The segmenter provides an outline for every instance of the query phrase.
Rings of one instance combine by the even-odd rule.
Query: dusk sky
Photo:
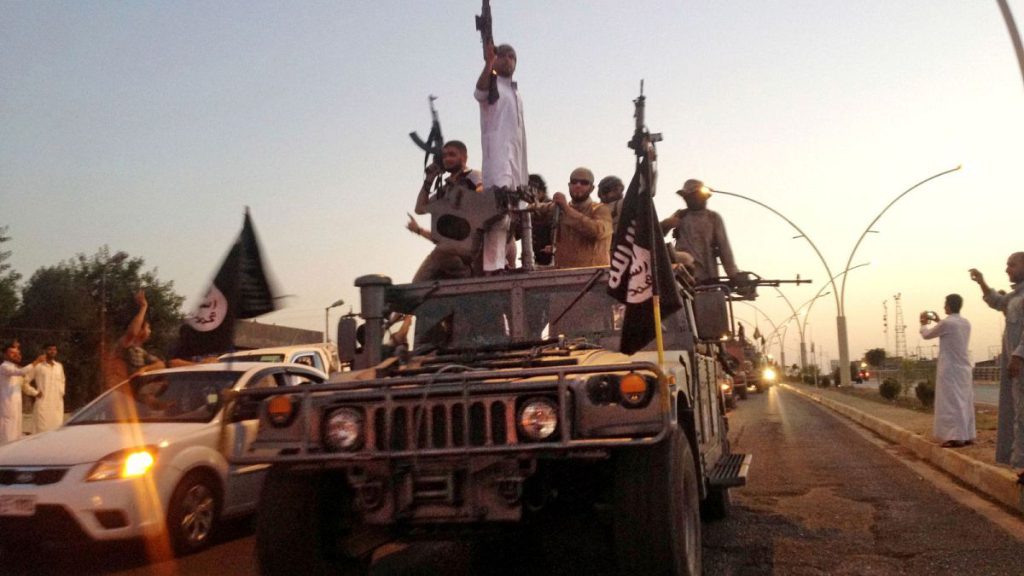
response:
[[[428,94],[435,94],[445,137],[468,143],[471,166],[480,166],[479,110],[471,91],[483,64],[474,22],[480,1],[375,2],[4,2],[0,22],[0,225],[9,225],[11,265],[27,279],[38,269],[106,245],[142,258],[194,306],[238,233],[247,205],[287,307],[260,320],[322,331],[325,307],[340,298],[359,308],[353,278],[373,272],[408,281],[431,245],[403,229],[422,179],[422,155],[406,134],[429,131]],[[845,295],[852,359],[875,347],[895,348],[895,294],[900,294],[909,351],[932,351],[917,333],[920,310],[941,310],[946,293],[965,296],[964,316],[975,326],[970,347],[973,361],[990,358],[998,349],[1003,317],[985,306],[967,271],[977,266],[993,287],[1006,288],[1005,257],[1024,246],[1014,232],[1024,213],[1024,84],[1005,24],[995,0],[839,0],[623,1],[493,0],[495,40],[515,45],[527,130],[530,171],[544,175],[552,192],[567,189],[568,174],[578,165],[628,180],[632,173],[633,102],[644,79],[648,126],[661,134],[657,207],[661,218],[682,206],[675,192],[688,177],[764,202],[799,225],[819,248],[834,275],[842,272],[858,237],[881,210],[904,190],[930,176],[963,164],[963,169],[924,184],[892,206],[867,235],[850,264],[872,263],[850,272]],[[753,203],[719,194],[708,205],[723,215],[739,266],[768,278],[812,278],[813,284],[781,288],[797,308],[817,294],[828,274],[811,248],[785,221]],[[829,293],[814,304],[807,333],[822,361],[838,356],[835,332],[836,297]],[[739,319],[762,328],[785,321],[791,312],[773,289],[761,289],[757,307],[737,306]],[[788,329],[787,362],[797,361],[798,331]],[[1024,18],[1024,0],[1009,2],[1019,25]],[[888,303],[889,332],[883,332],[883,301]]]

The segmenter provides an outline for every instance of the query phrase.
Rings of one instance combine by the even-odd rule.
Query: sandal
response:
[[[1018,473],[1017,484],[1024,485],[1024,472]]]
[[[966,444],[964,442],[956,440],[950,440],[941,444],[941,447],[946,448],[957,448],[962,447]]]

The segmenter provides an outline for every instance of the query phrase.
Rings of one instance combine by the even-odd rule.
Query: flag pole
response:
[[[660,223],[656,221],[653,201],[655,181],[655,175],[651,162],[654,155],[654,144],[648,141],[644,156],[642,177],[647,180],[647,186],[641,188],[649,195],[648,210],[649,227],[651,238],[652,255],[651,259],[652,291],[652,300],[654,319],[655,338],[657,354],[657,360],[659,368],[664,368],[664,345],[662,328],[660,298],[660,277],[658,271],[658,259],[654,242],[663,242],[663,239],[659,238],[655,231],[660,231]]]

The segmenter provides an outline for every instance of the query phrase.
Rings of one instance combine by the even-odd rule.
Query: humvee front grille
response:
[[[387,407],[377,407],[371,411],[369,428],[373,435],[368,444],[378,452],[418,449],[438,449],[468,447],[505,446],[517,444],[514,421],[514,403],[511,399],[497,398],[493,399],[477,399],[467,402],[462,399],[396,403],[391,406],[389,414]]]

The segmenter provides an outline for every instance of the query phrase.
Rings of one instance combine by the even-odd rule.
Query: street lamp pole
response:
[[[838,301],[837,329],[839,333],[839,341],[840,385],[847,386],[851,385],[850,372],[850,364],[846,317],[844,304],[845,296],[846,276],[844,275]],[[868,225],[857,240],[848,258],[845,270],[849,270],[856,252],[864,238],[871,230],[875,223],[899,200],[915,189],[932,180],[961,169],[963,165],[959,165],[954,168],[937,173],[915,184],[897,196],[886,205]]]
[[[326,343],[328,342],[329,324],[329,311],[333,308],[340,306],[344,304],[344,299],[338,299],[333,303],[325,308],[325,328],[323,336],[323,342]]]
[[[1023,80],[1024,80],[1024,48],[1017,28],[1009,6],[1007,0],[997,0],[1013,44]]]

